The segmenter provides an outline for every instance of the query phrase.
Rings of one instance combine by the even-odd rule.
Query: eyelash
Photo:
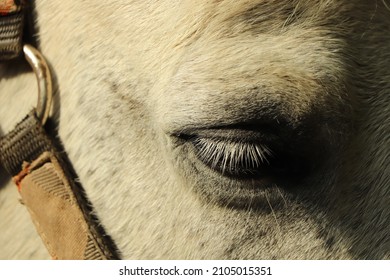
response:
[[[269,165],[269,158],[273,156],[271,150],[266,146],[259,144],[252,143],[234,142],[225,140],[208,138],[194,138],[193,142],[198,158],[215,170],[219,170],[222,174],[241,175],[246,175],[254,173],[260,166]]]

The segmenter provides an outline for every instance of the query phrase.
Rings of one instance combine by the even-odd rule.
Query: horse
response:
[[[389,221],[390,145],[390,10],[388,1],[304,0],[285,1],[281,0],[145,1],[54,1],[36,0],[33,5],[35,13],[34,37],[51,67],[55,92],[51,120],[57,125],[58,135],[99,221],[116,245],[122,259],[390,259]],[[0,170],[0,259],[49,259],[9,176]],[[36,103],[35,78],[22,59],[0,65],[0,135],[5,135]]]

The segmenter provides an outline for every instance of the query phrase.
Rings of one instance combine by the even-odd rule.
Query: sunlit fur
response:
[[[389,2],[380,0],[285,0],[222,0],[80,1],[36,0],[37,30],[41,50],[52,66],[56,91],[52,116],[59,128],[59,135],[100,221],[117,245],[123,258],[162,259],[311,259],[390,258],[389,218],[390,148],[390,19]],[[279,123],[293,134],[283,135],[283,144],[293,154],[310,162],[310,167],[299,182],[282,179],[268,182],[269,188],[258,188],[255,181],[248,181],[248,185],[214,171],[197,157],[192,144],[176,137],[195,127],[203,128],[218,124],[227,126],[259,117]],[[2,170],[0,180],[0,259],[49,258],[39,240],[24,207],[18,201],[17,192]],[[0,66],[0,133],[4,134],[24,116],[36,102],[35,78],[22,63]],[[266,145],[200,139],[204,161],[225,161],[224,169],[233,169],[238,162],[233,148],[252,155],[249,165],[264,164],[276,151]]]

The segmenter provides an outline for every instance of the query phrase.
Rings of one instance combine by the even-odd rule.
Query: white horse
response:
[[[263,1],[234,0],[84,1],[37,0],[35,5],[40,49],[52,66],[56,92],[52,117],[58,124],[59,136],[102,225],[115,242],[123,258],[130,259],[260,259],[321,259],[390,258],[390,190],[390,12],[387,0],[325,0]],[[18,201],[18,192],[2,170],[0,181],[0,259],[28,259],[49,257],[35,232],[26,209]],[[9,131],[36,103],[35,77],[23,63],[0,64],[0,126],[2,135]]]

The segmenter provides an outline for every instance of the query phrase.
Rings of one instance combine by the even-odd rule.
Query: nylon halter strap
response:
[[[40,95],[37,108],[31,112],[8,134],[0,138],[0,164],[13,178],[24,204],[29,212],[36,227],[49,252],[54,259],[119,259],[116,248],[110,237],[106,235],[97,218],[92,214],[93,210],[81,186],[77,181],[77,177],[63,152],[57,152],[63,150],[58,142],[58,137],[49,135],[44,127],[48,111],[50,111],[50,99],[51,89],[50,72],[43,58],[37,50],[30,46],[22,46],[22,39],[25,9],[27,1],[5,0],[0,0],[0,62],[8,60],[10,67],[13,59],[21,55],[23,49],[27,58],[37,75]]]
[[[24,20],[24,1],[6,0],[0,0],[0,61],[5,60],[11,59],[17,57],[21,53],[22,47],[22,39]]]

